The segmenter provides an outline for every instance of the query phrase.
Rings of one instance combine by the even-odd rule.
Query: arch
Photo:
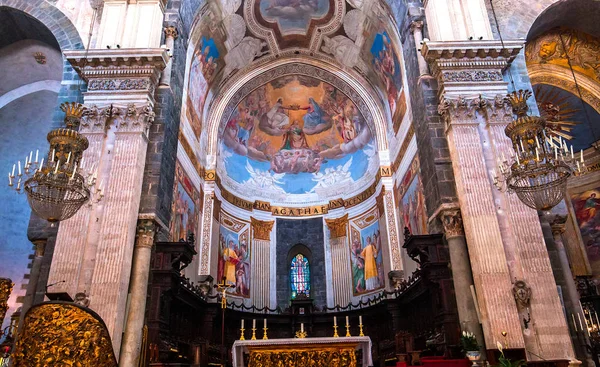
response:
[[[220,89],[226,92],[215,97],[209,108],[207,119],[208,123],[202,134],[207,144],[206,149],[207,155],[216,156],[219,139],[227,119],[240,100],[261,84],[266,83],[280,76],[297,73],[308,75],[311,70],[322,75],[329,75],[342,83],[342,90],[359,108],[377,142],[378,151],[384,151],[388,149],[387,131],[383,103],[374,96],[379,96],[368,82],[351,71],[339,68],[327,62],[302,56],[274,61],[246,72],[226,82]]]
[[[83,49],[83,42],[76,28],[67,16],[52,4],[44,0],[0,0],[0,8],[5,7],[19,10],[41,22],[51,31],[62,50]]]

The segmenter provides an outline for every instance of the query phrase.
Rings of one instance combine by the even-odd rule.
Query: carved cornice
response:
[[[255,239],[269,241],[271,232],[275,221],[262,221],[251,217],[251,224],[253,232],[253,238]]]
[[[415,21],[411,22],[410,26],[410,30],[412,34],[416,29],[422,30],[423,26],[424,26],[424,22],[421,20],[417,20],[419,21]]]
[[[494,40],[468,40],[466,41],[428,41],[424,43],[421,51],[426,60],[430,64],[433,74],[442,82],[465,82],[474,83],[487,82],[503,82],[501,71],[505,69],[512,60],[518,55],[524,44],[523,40],[506,40],[502,42]]]
[[[166,49],[95,49],[91,50],[64,51],[64,54],[73,67],[88,85],[88,94],[119,93],[145,92],[152,94],[158,82],[161,73],[166,66],[169,59]]]
[[[116,116],[120,111],[117,107],[110,106],[99,108],[95,105],[90,105],[87,109],[83,117],[82,118],[79,130],[80,133],[105,133],[108,120],[113,116]]]
[[[339,218],[333,219],[325,219],[326,224],[330,231],[330,239],[334,239],[347,236],[348,214],[347,214]]]
[[[462,218],[460,210],[456,209],[450,209],[452,210],[447,210],[441,213],[441,217],[440,218],[444,228],[445,235],[447,239],[460,236],[464,236],[464,230]]]

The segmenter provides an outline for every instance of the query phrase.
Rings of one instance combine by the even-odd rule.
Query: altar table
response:
[[[373,365],[371,351],[372,346],[371,339],[366,337],[310,338],[275,339],[263,340],[239,340],[233,343],[232,354],[233,367],[244,367],[244,354],[250,354],[249,367],[292,366],[304,366],[304,361],[312,361],[305,366],[315,367],[326,366],[318,363],[320,358],[333,358],[337,361],[345,361],[333,363],[342,367],[358,366],[368,367]],[[356,363],[355,350],[362,350],[362,363]],[[354,363],[347,362],[354,356]]]

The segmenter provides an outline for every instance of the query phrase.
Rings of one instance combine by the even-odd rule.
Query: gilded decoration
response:
[[[556,236],[560,236],[565,232],[566,228],[567,216],[561,215],[556,215],[553,221],[551,222],[550,222],[553,235]]]
[[[327,226],[330,231],[330,239],[334,239],[347,236],[348,214],[336,219],[325,219]]]
[[[253,232],[253,238],[255,239],[269,241],[271,232],[275,221],[262,221],[251,217],[251,224]]]
[[[138,220],[137,231],[136,235],[137,239],[135,246],[138,247],[152,248],[157,227],[154,221],[149,219]]]
[[[112,347],[111,340],[107,328],[99,317],[90,311],[70,303],[46,303],[32,307],[25,316],[22,332],[15,346],[13,357],[13,367],[49,366],[66,366],[85,367],[90,366],[117,367],[117,362]]]
[[[342,346],[334,347],[326,346],[328,347],[310,348],[300,348],[293,350],[281,349],[259,350],[250,350],[248,367],[274,367],[285,366],[308,367],[318,366],[341,367],[357,367],[357,361],[355,347]]]
[[[441,216],[441,220],[444,227],[446,238],[451,238],[459,236],[464,236],[464,231],[461,213],[459,209],[454,209],[443,212]]]
[[[3,321],[5,316],[8,309],[8,300],[12,291],[14,284],[11,279],[5,278],[0,278],[0,325]]]
[[[513,295],[518,306],[522,308],[526,308],[530,306],[530,302],[532,294],[532,291],[525,281],[519,280],[514,283],[513,288]]]
[[[543,64],[556,65],[570,70],[569,61],[574,69],[573,70],[586,76],[600,83],[600,40],[586,33],[577,30],[564,28],[557,28],[546,33],[527,43],[525,50],[526,63],[529,65],[534,64]],[[577,93],[573,89],[572,93]]]

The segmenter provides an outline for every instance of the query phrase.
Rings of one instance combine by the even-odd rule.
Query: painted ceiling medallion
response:
[[[47,63],[47,59],[44,53],[40,52],[36,52],[34,55],[34,57],[37,63],[43,65]]]
[[[260,0],[255,2],[255,7],[259,6],[259,11],[257,15],[261,17],[266,21],[270,23],[276,23],[280,33],[285,36],[294,34],[307,35],[311,23],[321,21],[330,16],[332,10],[335,5],[333,0]]]

